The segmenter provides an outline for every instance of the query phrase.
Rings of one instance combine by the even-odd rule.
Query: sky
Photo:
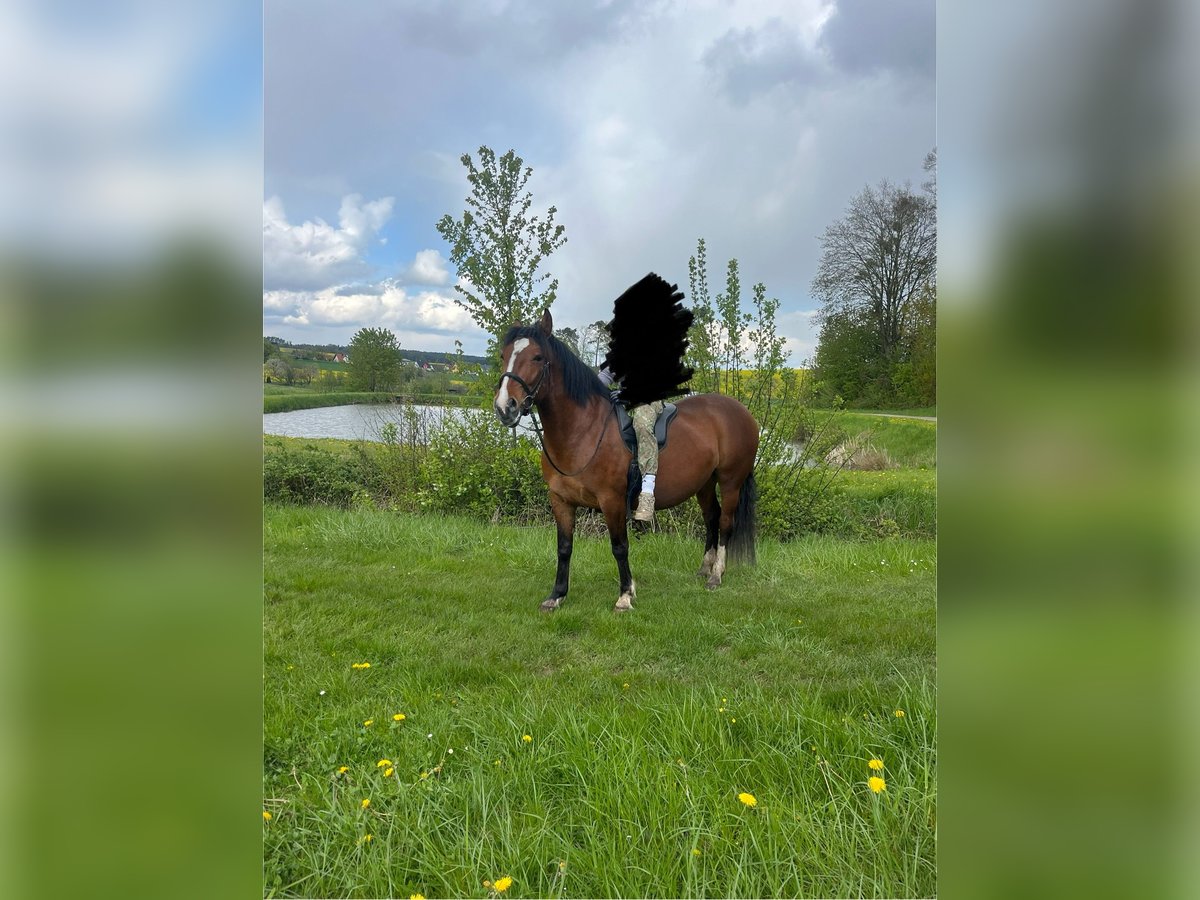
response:
[[[809,359],[817,344],[810,287],[820,256],[819,236],[863,187],[883,179],[920,186],[924,156],[935,146],[934,0],[713,0],[709,2],[557,2],[547,1],[342,3],[266,0],[264,24],[264,333],[296,342],[347,343],[359,327],[389,327],[406,348],[450,352],[457,337],[467,353],[483,353],[487,336],[454,301],[456,274],[435,224],[444,213],[460,218],[469,189],[460,157],[486,144],[498,153],[513,149],[532,169],[533,212],[554,206],[568,242],[542,264],[560,284],[552,312],[557,328],[609,318],[614,298],[651,270],[688,290],[688,260],[704,237],[713,292],[723,285],[726,262],[738,258],[746,304],[757,281],[781,301],[778,323],[795,366]]]

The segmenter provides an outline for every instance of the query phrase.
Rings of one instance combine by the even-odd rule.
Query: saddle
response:
[[[637,454],[637,442],[633,422],[624,405],[618,402],[613,403],[622,438],[636,460]],[[665,447],[668,435],[668,429],[678,410],[676,405],[672,403],[667,403],[655,422],[654,433],[660,451]]]

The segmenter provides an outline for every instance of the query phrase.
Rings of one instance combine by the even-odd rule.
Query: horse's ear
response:
[[[553,321],[549,309],[545,308],[541,318],[538,323],[541,330],[548,336],[553,335]]]

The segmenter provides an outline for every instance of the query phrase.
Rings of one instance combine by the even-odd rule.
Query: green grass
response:
[[[693,575],[701,547],[668,534],[650,535],[630,548],[638,595],[634,612],[615,616],[616,572],[606,538],[577,538],[570,599],[552,616],[536,612],[553,578],[553,529],[490,526],[465,519],[270,505],[265,508],[265,807],[266,895],[487,897],[483,879],[515,878],[508,897],[934,896],[935,889],[934,547],[929,541],[848,542],[827,538],[761,543],[757,567],[731,567],[722,588],[709,593]],[[871,756],[884,760],[887,792],[876,796],[865,786]],[[755,809],[738,803],[742,790],[758,798]],[[387,779],[375,762],[387,758],[396,771]]]
[[[845,411],[837,414],[833,423],[851,437],[862,434],[877,448],[887,451],[892,460],[902,467],[915,468],[933,468],[936,464],[936,445],[937,423],[915,419],[896,418]]]

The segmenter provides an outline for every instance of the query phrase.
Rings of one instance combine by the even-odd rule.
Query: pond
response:
[[[381,428],[388,422],[399,422],[407,407],[396,404],[354,404],[263,414],[263,433],[298,438],[337,438],[347,440],[381,441]],[[411,407],[426,430],[434,428],[447,416],[461,416],[463,409],[429,405]],[[528,433],[528,419],[523,419],[521,430]]]

